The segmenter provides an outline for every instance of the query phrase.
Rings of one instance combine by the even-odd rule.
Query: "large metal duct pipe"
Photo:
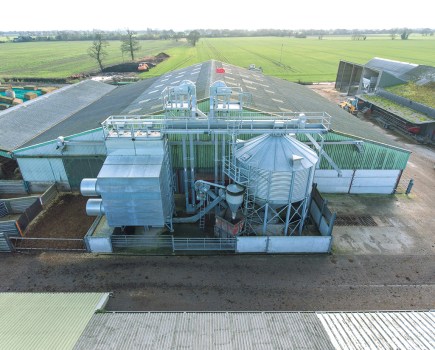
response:
[[[84,178],[81,182],[80,187],[80,191],[83,196],[99,196],[99,193],[97,189],[97,179],[95,178]]]
[[[103,215],[106,213],[105,212],[103,204],[102,199],[89,199],[86,204],[86,212],[88,216],[98,216]]]
[[[188,211],[190,210],[189,195],[188,175],[187,168],[187,152],[186,141],[186,137],[184,134],[182,137],[182,145],[183,165],[183,176],[185,193],[186,209]]]

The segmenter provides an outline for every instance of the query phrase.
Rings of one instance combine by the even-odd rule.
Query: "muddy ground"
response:
[[[86,215],[86,202],[89,199],[78,194],[65,193],[59,195],[53,203],[45,210],[38,215],[25,230],[24,235],[27,237],[60,238],[83,238],[91,225],[95,218]]]

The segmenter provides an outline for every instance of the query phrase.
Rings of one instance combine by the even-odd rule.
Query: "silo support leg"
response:
[[[268,214],[268,210],[269,206],[268,203],[266,203],[264,209],[264,215],[263,230],[262,232],[264,236],[266,233],[267,228]]]

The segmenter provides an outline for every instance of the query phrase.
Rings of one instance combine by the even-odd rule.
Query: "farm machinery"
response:
[[[363,104],[365,102],[361,101],[360,101],[356,98],[348,98],[340,103],[339,102],[339,106],[350,113],[354,115],[356,115],[359,109],[358,107],[359,104]]]

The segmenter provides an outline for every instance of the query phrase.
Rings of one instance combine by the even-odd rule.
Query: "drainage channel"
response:
[[[334,226],[378,226],[378,225],[374,219],[370,216],[366,215],[367,216],[337,216],[335,222],[334,221]]]

